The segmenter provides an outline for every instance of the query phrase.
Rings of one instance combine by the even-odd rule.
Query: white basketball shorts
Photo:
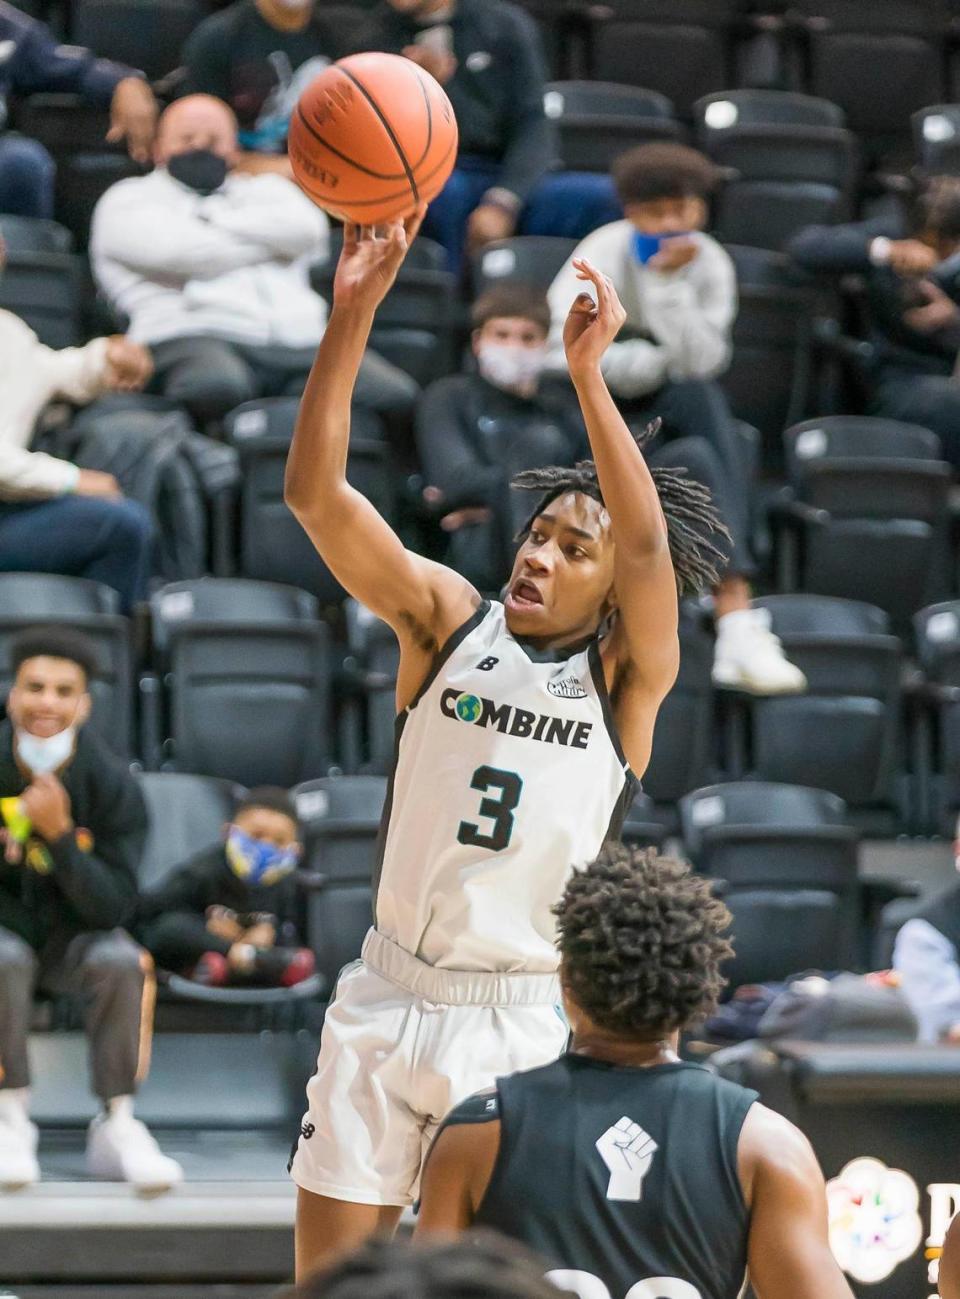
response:
[[[421,1166],[440,1122],[453,1105],[492,1084],[498,1076],[548,1063],[563,1051],[567,1035],[555,974],[493,974],[440,970],[425,964],[373,929],[366,936],[361,959],[343,970],[324,1021],[317,1070],[307,1086],[308,1107],[290,1169],[297,1186],[316,1194],[364,1204],[407,1206],[417,1199]]]

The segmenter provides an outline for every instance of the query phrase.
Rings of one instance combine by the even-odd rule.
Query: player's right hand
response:
[[[348,223],[344,227],[344,241],[334,280],[333,295],[335,308],[373,311],[382,302],[391,287],[426,213],[426,204],[421,204],[411,216],[382,225],[367,227]]]

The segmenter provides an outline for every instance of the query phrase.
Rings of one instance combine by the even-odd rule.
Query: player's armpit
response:
[[[421,1180],[421,1198],[416,1230],[416,1236],[457,1233],[469,1228],[489,1184],[499,1149],[500,1120],[475,1122],[463,1121],[448,1124],[441,1129],[427,1157]]]
[[[748,1251],[748,1272],[757,1299],[852,1299],[852,1292],[829,1247],[825,1183],[813,1150],[804,1135],[783,1117],[759,1105],[753,1105],[743,1126],[738,1153],[741,1182],[751,1209]]]

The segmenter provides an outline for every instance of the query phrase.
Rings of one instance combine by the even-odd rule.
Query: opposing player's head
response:
[[[613,163],[612,178],[626,216],[640,233],[650,236],[666,236],[702,230],[706,224],[708,213],[708,198],[717,181],[718,170],[703,154],[685,145],[657,142],[638,146],[619,156]]]
[[[727,907],[712,894],[710,882],[679,861],[659,856],[654,849],[635,849],[611,843],[589,867],[572,875],[561,901],[555,906],[564,1000],[574,1033],[597,1032],[621,1041],[659,1041],[701,1019],[713,1009],[724,983],[719,965],[734,954],[726,934],[732,919]]]
[[[540,492],[540,500],[518,536],[520,544],[505,595],[506,622],[512,633],[527,639],[561,644],[595,633],[616,607],[614,584],[614,539],[593,461],[584,461],[571,468],[555,467],[524,471],[513,479],[514,488]],[[721,547],[727,533],[711,503],[708,489],[687,477],[683,469],[651,468],[667,526],[669,546],[679,593],[696,593],[714,586],[727,557]],[[641,447],[658,432],[658,421],[636,440]]]
[[[546,360],[546,346],[550,323],[549,305],[542,290],[521,283],[507,282],[489,289],[477,299],[472,310],[472,348],[481,376],[496,387],[523,396],[533,396]]]
[[[292,1299],[558,1299],[560,1292],[544,1278],[544,1266],[514,1241],[491,1232],[476,1232],[454,1241],[407,1242],[375,1238],[341,1261],[316,1273],[297,1288]]]

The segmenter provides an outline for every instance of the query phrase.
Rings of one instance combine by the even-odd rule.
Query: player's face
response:
[[[37,656],[22,663],[8,698],[8,712],[15,726],[39,738],[48,738],[86,720],[90,705],[85,675],[81,667],[70,660],[46,656]]]
[[[639,232],[651,236],[680,234],[703,229],[706,222],[707,210],[705,202],[697,197],[663,198],[637,203],[626,204],[626,215]]]
[[[529,534],[518,551],[505,600],[506,621],[510,632],[524,638],[558,643],[575,640],[594,631],[612,607],[614,548],[608,513],[600,503],[582,493],[570,492],[552,501],[534,521]]]

